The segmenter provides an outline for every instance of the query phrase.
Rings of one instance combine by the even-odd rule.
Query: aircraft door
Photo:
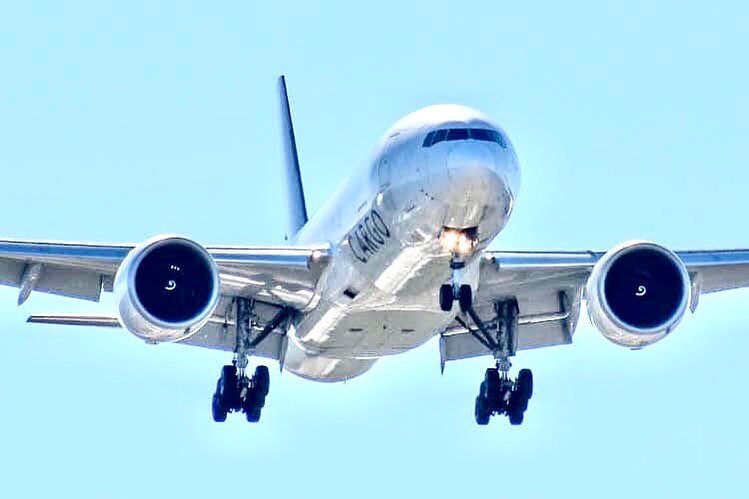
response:
[[[391,184],[392,166],[391,155],[384,155],[380,160],[377,167],[378,183],[380,190],[384,190],[388,188]]]

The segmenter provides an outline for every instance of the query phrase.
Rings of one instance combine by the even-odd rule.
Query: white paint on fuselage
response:
[[[438,287],[451,279],[450,254],[441,247],[438,237],[443,227],[460,228],[477,227],[479,241],[463,272],[462,281],[475,287],[478,283],[478,254],[493,240],[509,219],[519,187],[519,166],[511,143],[504,132],[481,113],[463,106],[441,105],[424,108],[401,119],[383,137],[370,163],[361,171],[349,178],[302,229],[295,240],[300,244],[328,242],[331,248],[331,259],[318,285],[319,301],[290,329],[284,367],[302,377],[320,381],[341,381],[361,374],[370,368],[377,358],[402,352],[420,345],[441,331],[453,320],[455,313],[440,311],[438,300]],[[429,131],[448,128],[489,128],[502,134],[506,147],[496,143],[475,140],[445,141],[426,148],[421,145]]]

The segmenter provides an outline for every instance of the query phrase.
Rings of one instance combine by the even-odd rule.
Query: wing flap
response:
[[[32,291],[36,291],[92,301],[99,301],[104,281],[115,273],[121,261],[131,249],[133,245],[105,245],[78,243],[35,241],[0,240],[0,284],[20,288],[18,302],[23,303]]]
[[[230,325],[214,322],[209,322],[195,334],[184,340],[177,342],[179,344],[195,346],[217,350],[226,351],[234,351],[236,339],[236,333],[235,328]],[[286,336],[274,331],[258,344],[251,355],[276,360],[282,359],[285,347],[285,337]]]
[[[175,343],[225,351],[234,351],[236,339],[236,328],[232,316],[232,300],[227,297],[223,297],[215,313],[204,327],[188,338]],[[30,323],[75,326],[86,326],[116,328],[122,328],[117,317],[94,314],[33,314],[26,321]],[[256,346],[253,355],[277,360],[281,359],[285,345],[285,335],[274,330]],[[280,308],[262,303],[257,303],[255,309],[255,318],[258,325],[253,329],[256,334],[277,314]]]
[[[113,328],[122,328],[117,318],[112,316],[69,314],[36,314],[28,317],[27,322],[32,323],[61,325],[82,326],[106,327]]]
[[[32,282],[26,279],[28,268],[34,264],[21,261],[0,259],[0,284],[7,286],[19,288],[19,304],[24,302],[31,291],[36,291],[85,300],[98,301],[102,290],[102,276],[99,272],[54,265],[42,264],[36,267],[37,273]]]

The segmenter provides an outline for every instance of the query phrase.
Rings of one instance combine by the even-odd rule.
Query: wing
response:
[[[283,307],[301,310],[314,304],[317,282],[328,260],[328,249],[324,246],[224,246],[206,248],[218,265],[222,286],[222,297],[214,316],[206,327],[184,343],[205,347],[232,350],[234,343],[229,311],[234,297],[252,297],[258,302],[256,309],[259,325],[269,322]],[[114,277],[122,261],[135,244],[99,244],[32,241],[0,240],[0,284],[19,288],[18,303],[22,304],[33,291],[50,293],[80,299],[98,301],[102,292],[112,291]],[[119,323],[112,317],[52,315],[30,317],[33,322],[117,327]],[[271,334],[258,348],[258,354],[272,356],[280,350],[280,339]]]
[[[475,294],[476,311],[480,317],[493,317],[493,303],[503,298],[515,298],[519,304],[518,349],[527,349],[571,343],[578,322],[584,287],[595,263],[603,256],[603,252],[584,251],[580,252],[487,252],[482,256],[478,289]],[[700,293],[709,293],[749,286],[749,250],[681,251],[676,253],[686,265],[693,282],[692,312],[696,306]],[[483,355],[491,355],[489,351],[456,321],[441,335],[440,346],[442,362]]]

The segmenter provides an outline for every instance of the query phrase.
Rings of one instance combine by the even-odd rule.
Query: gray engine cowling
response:
[[[650,242],[633,241],[621,244],[608,251],[596,264],[588,280],[585,290],[588,310],[592,323],[607,339],[619,345],[631,348],[638,348],[652,344],[669,334],[683,318],[689,303],[690,291],[690,280],[686,267],[676,254],[661,246]]]
[[[120,324],[133,334],[151,343],[182,340],[197,332],[208,320],[217,306],[220,295],[220,284],[218,270],[210,254],[199,244],[189,239],[175,236],[160,236],[149,240],[134,248],[122,262],[115,277],[113,290],[117,306]]]

